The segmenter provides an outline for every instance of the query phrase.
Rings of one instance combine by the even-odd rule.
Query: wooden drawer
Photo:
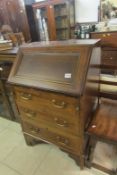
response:
[[[117,51],[109,51],[105,50],[107,51],[102,51],[102,58],[112,60],[112,59],[117,61]]]
[[[14,62],[14,61],[16,57],[16,55],[12,55],[8,54],[4,55],[0,54],[0,61],[9,61]]]
[[[102,64],[111,65],[116,65],[117,63],[117,61],[116,60],[112,58],[108,59],[103,59],[102,57]]]
[[[102,46],[117,47],[117,41],[116,43],[117,39],[117,32],[101,32],[97,33],[91,33],[91,38],[94,39],[101,39],[101,44]]]
[[[102,63],[105,64],[109,64],[113,65],[117,64],[117,51],[102,51]]]
[[[36,111],[38,110],[39,112],[51,114],[51,113],[56,114],[63,115],[61,116],[66,115],[71,117],[71,116],[76,118],[76,117],[79,113],[79,102],[77,98],[70,97],[57,93],[59,94],[55,93],[43,91],[30,89],[24,88],[20,88],[16,87],[15,90],[16,97],[16,101],[18,106],[23,107]]]
[[[58,133],[54,131],[48,127],[45,127],[45,126],[41,124],[40,126],[37,126],[33,124],[31,124],[27,122],[23,122],[23,131],[28,134],[29,134],[38,138],[40,138],[45,141],[52,143],[64,149],[70,151],[68,152],[76,153],[78,155],[80,154],[81,142],[82,144],[81,139],[82,138],[75,136],[73,136],[69,134],[69,135],[64,134],[60,132]]]
[[[42,123],[46,125],[44,126],[48,126],[48,125],[54,128],[58,128],[57,129],[62,131],[64,132],[68,132],[75,135],[80,135],[80,129],[79,131],[80,125],[79,116],[75,118],[76,117],[70,117],[66,115],[65,117],[65,115],[61,116],[58,114],[54,115],[52,111],[51,114],[51,115],[47,113],[44,113],[46,114],[40,112],[24,108],[19,106],[20,115],[22,119],[23,120],[31,122],[33,122],[38,125],[38,123]]]

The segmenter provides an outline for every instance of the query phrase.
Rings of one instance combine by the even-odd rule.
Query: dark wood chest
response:
[[[97,105],[97,97],[99,86],[99,70],[95,68],[100,65],[100,49],[98,46],[100,40],[67,40],[69,41],[55,42],[45,42],[29,44],[22,46],[20,50],[9,77],[8,82],[13,85],[16,102],[20,115],[23,132],[26,140],[30,138],[37,140],[42,140],[45,142],[52,143],[56,145],[68,153],[74,157],[77,161],[79,157],[81,169],[84,164],[84,153],[85,141],[84,132],[87,125],[90,120],[91,114]]]
[[[117,39],[117,32],[115,31],[116,32],[112,31],[114,32],[95,32],[91,33],[91,38],[94,39],[101,39],[102,57],[101,55],[102,60],[101,63],[105,65],[117,65],[117,41],[116,43]],[[117,72],[115,70],[103,70],[102,73],[104,73],[115,74],[116,76]]]

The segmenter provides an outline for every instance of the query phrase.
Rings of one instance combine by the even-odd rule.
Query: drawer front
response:
[[[102,63],[105,64],[109,64],[113,65],[117,64],[117,51],[102,51]]]
[[[79,103],[78,99],[70,97],[68,97],[64,95],[47,92],[38,90],[38,91],[30,89],[24,88],[16,88],[15,91],[16,97],[16,101],[18,105],[35,111],[35,110],[37,111],[38,110],[39,112],[51,114],[52,113],[56,115],[56,114],[63,115],[61,116],[65,115],[69,116],[76,117],[77,114],[78,116],[79,110]]]
[[[40,112],[24,108],[23,108],[19,106],[18,108],[19,108],[21,118],[26,121],[33,122],[36,124],[38,123],[42,123],[46,125],[47,127],[48,125],[54,128],[58,128],[56,129],[60,130],[64,132],[66,132],[76,135],[80,135],[80,130],[79,132],[80,128],[79,130],[80,127],[79,116],[75,117],[77,118],[70,116],[72,117],[65,116],[61,116],[57,114],[56,115],[52,113],[51,114],[50,116],[48,113],[44,113],[46,114]]]
[[[117,33],[111,32],[113,33],[109,32],[102,32],[100,33],[91,33],[91,38],[94,39],[101,39],[101,44],[102,46],[117,47],[117,41],[116,43],[117,39]]]
[[[16,55],[4,55],[0,54],[0,61],[9,61],[14,62],[14,61],[16,57]]]
[[[79,137],[74,136],[70,135],[66,135],[59,133],[56,132],[51,130],[49,127],[46,127],[42,125],[40,125],[40,127],[33,124],[33,125],[29,123],[25,122],[23,122],[23,131],[28,134],[29,134],[38,138],[40,138],[46,141],[54,144],[64,149],[77,154],[79,155],[80,154],[81,140]]]

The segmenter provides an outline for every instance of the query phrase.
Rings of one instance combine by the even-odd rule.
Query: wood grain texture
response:
[[[13,30],[13,32],[23,32],[23,33],[27,42],[28,41],[30,40],[30,34],[28,22],[26,13],[25,8],[24,1],[22,0],[11,0],[13,1],[9,0],[10,1],[6,0],[1,0],[0,3],[0,19],[1,25],[7,24],[10,25]]]
[[[10,74],[9,81],[13,85],[16,102],[19,110],[21,121],[22,128],[26,139],[26,135],[30,136],[38,140],[42,140],[48,143],[52,143],[71,154],[75,157],[75,160],[79,158],[80,162],[80,167],[83,168],[84,164],[84,151],[85,143],[84,132],[87,125],[91,118],[91,114],[97,104],[97,99],[99,88],[99,75],[100,73],[98,69],[100,62],[100,48],[96,46],[100,45],[99,44],[99,40],[88,40],[84,41],[80,40],[67,40],[69,41],[57,42],[46,42],[30,44],[20,48],[19,54]],[[22,60],[27,57],[24,55],[28,55],[27,60],[26,58],[22,65]],[[66,77],[65,78],[65,73],[68,73]],[[31,54],[31,62],[29,61]],[[26,84],[28,80],[29,84]],[[18,81],[15,80],[18,78]],[[36,54],[37,56],[35,60]]]
[[[89,133],[96,136],[101,138],[104,139],[110,140],[114,142],[117,142],[117,103],[115,99],[115,101],[113,100],[102,100],[101,104],[98,109],[95,116],[92,121],[90,126],[88,130]]]
[[[67,40],[69,41],[61,42],[57,41],[53,42],[31,43],[33,44],[25,45],[19,49],[21,50],[20,51],[12,70],[8,81],[12,83],[25,85],[47,90],[59,92],[78,96],[82,94],[83,88],[82,86],[84,85],[83,81],[85,81],[85,76],[88,70],[83,68],[84,65],[88,66],[90,59],[91,54],[93,47],[98,45],[99,44],[99,40],[84,40],[86,41],[78,40]],[[70,77],[65,77],[70,74]],[[42,65],[41,67],[39,66]],[[28,76],[29,78],[26,77]]]
[[[9,116],[4,116],[4,117],[9,119],[12,120],[18,121],[18,117],[16,112],[14,103],[12,94],[12,90],[11,86],[7,84],[7,79],[11,70],[12,66],[13,63],[16,58],[17,51],[18,49],[16,48],[14,48],[10,50],[1,51],[0,54],[0,69],[1,67],[0,76],[0,90],[2,98],[2,103],[4,104],[5,108],[4,110],[9,111],[8,112]],[[6,112],[4,111],[3,112],[6,114]],[[11,105],[11,101],[12,99],[12,103]]]
[[[115,31],[116,32],[112,31],[114,32],[108,31],[110,32],[92,32],[91,34],[91,38],[94,39],[101,39],[101,45],[104,47],[117,47],[116,38],[117,40],[117,32]]]
[[[49,142],[57,145],[61,148],[62,148],[67,151],[75,154],[78,155],[80,154],[80,138],[77,137],[73,135],[68,135],[65,133],[61,133],[61,131],[57,132],[56,128],[53,132],[53,129],[48,126],[46,126],[41,123],[37,126],[31,123],[27,122],[23,122],[23,129],[24,133],[27,133],[33,136],[39,138],[37,139],[41,139],[47,142]]]
[[[101,60],[101,64],[106,65],[117,65],[117,45],[116,41],[117,37],[117,33],[116,31],[110,32],[110,31],[108,32],[92,32],[91,34],[91,38],[94,39],[101,39],[102,55]],[[102,68],[102,73],[113,74],[115,74],[116,76],[117,72],[116,70],[109,69],[111,70],[103,69]]]

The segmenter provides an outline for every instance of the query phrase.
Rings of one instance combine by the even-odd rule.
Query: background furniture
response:
[[[100,0],[100,20],[102,21],[106,21],[106,22],[111,19],[117,18],[117,11],[116,13],[117,9],[117,1],[115,0],[111,1],[113,0],[104,0],[106,1]]]
[[[30,33],[27,17],[25,9],[24,1],[22,0],[0,0],[0,27],[5,24],[6,24],[10,25],[13,30],[13,32],[17,33],[18,32],[23,32],[23,34],[25,38],[26,42],[27,41],[31,39],[30,34]]]
[[[111,32],[111,31],[107,32],[92,32],[91,34],[91,38],[96,39],[101,39],[102,56],[102,63],[100,64],[107,65],[117,65],[117,41],[116,43],[117,39],[117,32],[115,31]],[[117,73],[117,71],[115,70],[109,69],[105,69],[107,70],[102,70],[102,73],[104,73],[116,75]]]
[[[90,167],[93,166],[112,175],[117,175],[117,162],[113,162],[115,163],[115,166],[113,170],[110,170],[104,167],[102,166],[104,165],[98,165],[92,162],[93,158],[93,152],[96,145],[97,141],[105,142],[111,144],[112,146],[112,144],[116,146],[117,144],[117,81],[113,81],[113,79],[109,79],[107,76],[106,79],[101,79],[100,82],[99,103],[100,102],[98,107],[96,111],[93,116],[93,118],[88,127],[86,132],[89,136],[89,145],[87,149],[89,155],[87,161],[88,159],[88,164]],[[100,68],[107,69],[113,69],[117,70],[117,66],[103,66]],[[103,85],[103,88],[100,87]],[[111,85],[111,89],[110,87]]]
[[[100,64],[100,49],[98,46],[100,40],[90,40],[86,41],[80,40],[70,40],[68,41],[60,41],[32,43],[32,44],[22,46],[13,67],[9,77],[8,82],[14,86],[14,92],[17,106],[20,114],[22,127],[25,138],[28,144],[33,142],[35,140],[41,140],[48,143],[52,143],[56,145],[61,149],[69,153],[76,161],[76,162],[80,162],[80,167],[83,168],[84,164],[84,150],[85,144],[84,131],[90,119],[91,114],[97,104],[97,95],[99,87],[99,84],[94,81],[99,79],[99,71],[94,67]]]
[[[11,86],[7,84],[7,79],[9,75],[12,65],[12,64],[14,61],[15,60],[18,49],[19,48],[14,48],[10,50],[1,51],[0,54],[0,115],[11,120],[13,120],[18,121],[17,112],[15,106],[13,97],[12,90]]]
[[[7,40],[11,40],[13,44],[13,46],[18,46],[24,43],[25,43],[25,39],[22,32],[18,32],[20,33],[8,33],[3,35],[4,39]]]
[[[38,39],[41,41],[46,40],[63,40],[71,38],[74,38],[75,17],[74,0],[50,0],[46,1],[35,3],[32,5],[34,10],[35,18],[36,25],[39,37]]]
[[[34,16],[32,5],[33,2],[34,4],[35,0],[24,0],[26,12],[27,14],[28,22],[30,29],[31,39],[32,43],[33,41],[37,41],[38,39],[38,33],[37,33],[35,21]]]

